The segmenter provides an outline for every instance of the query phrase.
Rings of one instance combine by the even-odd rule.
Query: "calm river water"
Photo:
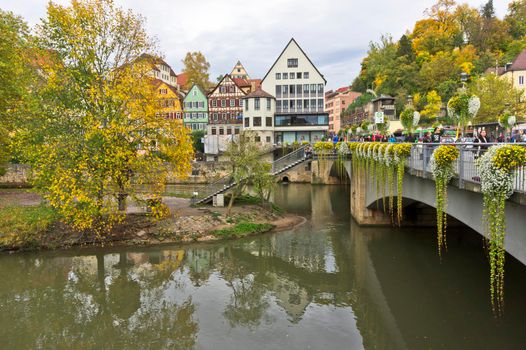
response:
[[[505,315],[499,319],[492,317],[488,292],[488,268],[480,236],[467,230],[449,231],[448,253],[440,260],[437,255],[434,229],[359,228],[349,217],[349,188],[337,186],[288,185],[278,187],[274,201],[291,211],[306,216],[309,222],[295,230],[223,243],[119,249],[94,249],[47,253],[0,255],[0,349],[11,349],[351,349],[523,349],[526,343],[526,268],[511,258],[507,261]]]

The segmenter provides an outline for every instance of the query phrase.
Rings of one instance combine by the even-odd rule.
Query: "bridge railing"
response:
[[[502,145],[502,143],[497,144],[491,143],[457,143],[455,144],[449,144],[459,149],[460,155],[454,166],[456,170],[459,187],[463,189],[466,183],[471,183],[480,184],[480,177],[476,165],[476,159],[480,157],[490,147],[494,145]],[[417,144],[413,145],[407,166],[412,174],[426,178],[432,178],[433,176],[431,172],[430,163],[432,153],[437,147],[444,144],[425,143],[427,144]],[[517,192],[526,193],[526,167],[521,167],[515,170],[514,183],[514,190]],[[526,143],[516,143],[512,144],[526,147]]]
[[[304,159],[306,156],[306,149],[307,145],[305,145],[278,159],[272,163],[272,169],[271,171],[274,175],[297,161]]]

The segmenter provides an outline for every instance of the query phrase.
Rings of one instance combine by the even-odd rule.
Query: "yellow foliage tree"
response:
[[[145,31],[143,18],[115,6],[112,0],[75,0],[67,7],[49,3],[46,17],[38,28],[38,34],[42,49],[54,53],[52,62],[39,66],[43,79],[39,92],[39,110],[21,124],[19,137],[26,159],[33,165],[35,186],[69,223],[79,229],[96,229],[100,232],[105,232],[124,217],[127,197],[159,199],[168,173],[172,170],[179,176],[185,176],[190,170],[190,161],[193,156],[191,141],[186,131],[180,124],[159,115],[160,107],[148,73],[152,66],[147,63],[138,63],[134,61],[142,52],[151,52],[156,48]]]
[[[428,118],[435,117],[439,115],[442,104],[442,100],[439,94],[434,90],[432,90],[426,95],[426,99],[427,103],[423,110],[421,112],[422,117]]]

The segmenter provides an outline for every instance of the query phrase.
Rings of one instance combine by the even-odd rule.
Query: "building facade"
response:
[[[183,105],[184,109],[184,125],[193,131],[196,130],[206,130],[208,122],[208,99],[206,94],[199,86],[194,84],[187,94],[184,99]]]
[[[242,98],[248,94],[238,86],[230,75],[225,75],[215,88],[211,90],[208,96],[208,106],[209,114],[207,130],[207,134],[205,137],[205,153],[208,155],[217,155],[226,150],[227,145],[235,136],[239,134],[242,126],[243,110],[243,102]]]
[[[255,141],[266,146],[270,146],[274,144],[274,125],[275,103],[275,97],[260,89],[258,89],[243,98],[244,102],[243,103],[244,108],[243,117],[243,130],[253,131],[255,135]]]
[[[334,133],[338,133],[344,125],[342,122],[342,114],[347,108],[355,99],[361,95],[361,93],[351,91],[350,87],[343,87],[333,91],[328,91],[325,95],[325,110],[328,114],[329,124],[329,132]]]
[[[236,79],[250,80],[250,77],[247,72],[245,68],[240,61],[238,61],[230,74],[231,78]]]
[[[494,73],[502,78],[507,79],[512,83],[513,87],[523,92],[523,99],[526,94],[526,49],[521,51],[521,52],[512,63],[508,63],[503,67],[490,68],[485,72],[490,73]]]
[[[152,55],[145,53],[139,56],[138,60],[144,60],[150,63],[152,68],[148,73],[148,75],[155,79],[160,80],[169,85],[178,88],[177,81],[177,77],[175,73],[171,67],[160,57],[156,57]]]
[[[329,127],[328,115],[325,111],[325,96],[324,92],[326,80],[294,39],[291,39],[265,76],[262,81],[262,89],[274,95],[276,99],[276,111],[274,121],[274,135],[276,143],[291,143],[295,141],[308,141],[315,142],[327,134]]]
[[[157,99],[160,106],[160,117],[177,120],[183,123],[183,116],[182,103],[183,97],[180,93],[174,86],[170,85],[163,81],[158,79],[153,79],[153,86],[156,91]]]

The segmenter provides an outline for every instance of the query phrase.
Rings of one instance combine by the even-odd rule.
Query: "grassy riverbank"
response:
[[[227,216],[227,208],[220,208],[209,206],[191,207],[188,199],[169,197],[164,197],[163,200],[171,210],[171,216],[158,222],[144,213],[129,213],[123,223],[116,225],[110,233],[101,237],[93,232],[88,231],[78,232],[60,221],[60,216],[51,208],[43,204],[35,205],[10,205],[0,209],[0,251],[11,250],[29,250],[67,248],[75,246],[100,245],[143,245],[165,243],[203,242],[239,238],[263,233],[274,230],[289,229],[302,222],[302,218],[295,215],[285,214],[278,208],[267,205],[252,204],[251,201],[241,201],[234,206],[231,213]]]

